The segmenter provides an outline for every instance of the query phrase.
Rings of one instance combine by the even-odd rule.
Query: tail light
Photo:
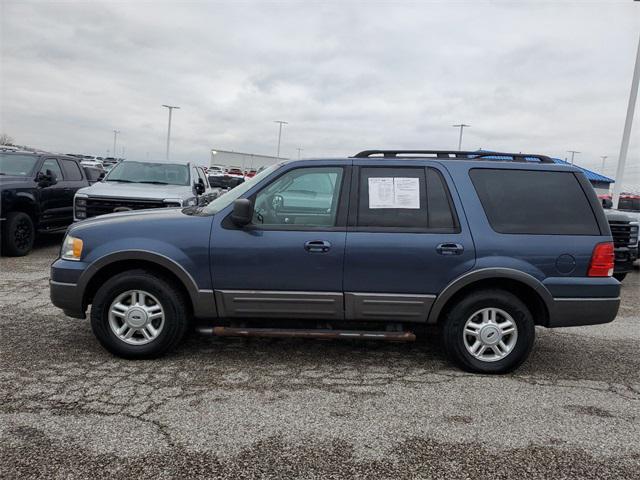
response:
[[[607,277],[612,276],[614,269],[614,265],[615,259],[613,242],[603,242],[596,245],[593,251],[588,271],[588,277]]]

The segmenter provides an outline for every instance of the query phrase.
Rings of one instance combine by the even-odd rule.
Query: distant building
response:
[[[592,185],[598,195],[609,194],[611,184],[616,182],[612,179],[580,166],[574,163],[573,166],[583,171],[585,175]],[[568,161],[557,158],[551,158],[556,164],[565,165],[571,165]],[[491,158],[493,157],[485,157],[484,160],[499,159],[499,157]],[[490,153],[492,151],[481,149],[480,152]]]
[[[582,170],[587,178],[590,182],[594,188],[597,194],[608,194],[610,190],[610,186],[615,182],[615,180],[575,164],[572,165]],[[556,164],[570,165],[570,163],[564,160],[556,158],[551,158]]]
[[[219,165],[227,167],[237,167],[243,170],[259,169],[260,167],[264,167],[272,165],[280,161],[287,160],[284,158],[280,158],[273,156],[222,150],[218,149],[212,149],[209,166]]]

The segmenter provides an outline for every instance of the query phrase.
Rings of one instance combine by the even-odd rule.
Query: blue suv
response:
[[[51,267],[51,299],[71,317],[83,318],[91,304],[91,326],[100,343],[113,354],[130,359],[158,357],[173,348],[192,326],[213,335],[327,338],[360,338],[410,342],[423,325],[438,325],[449,357],[467,371],[502,374],[521,365],[533,346],[536,326],[552,328],[607,323],[615,319],[619,306],[620,283],[613,278],[614,256],[611,231],[592,186],[576,167],[556,165],[548,157],[529,154],[388,150],[362,152],[351,158],[289,161],[271,167],[205,206],[109,214],[70,226],[58,260]]]

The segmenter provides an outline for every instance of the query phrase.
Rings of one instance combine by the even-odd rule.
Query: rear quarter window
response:
[[[470,176],[492,228],[498,233],[517,234],[600,235],[597,221],[588,199],[573,172],[494,169],[471,169]]]

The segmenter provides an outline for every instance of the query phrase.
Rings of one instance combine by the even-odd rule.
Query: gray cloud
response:
[[[300,146],[306,155],[346,155],[370,147],[455,148],[458,134],[450,125],[462,121],[473,125],[465,134],[465,147],[539,152],[564,157],[568,148],[582,151],[578,159],[585,167],[599,167],[601,155],[609,155],[607,174],[614,175],[640,25],[639,4],[629,1],[578,2],[207,2],[203,3],[153,2],[3,2],[1,6],[1,128],[23,143],[56,151],[104,154],[112,143],[112,128],[119,128],[128,158],[163,158],[166,122],[165,102],[182,106],[174,116],[173,159],[207,162],[210,147],[274,154],[277,130],[273,119],[289,120],[284,132],[282,153],[293,157]],[[640,142],[636,117],[629,160],[629,185],[640,189]]]

